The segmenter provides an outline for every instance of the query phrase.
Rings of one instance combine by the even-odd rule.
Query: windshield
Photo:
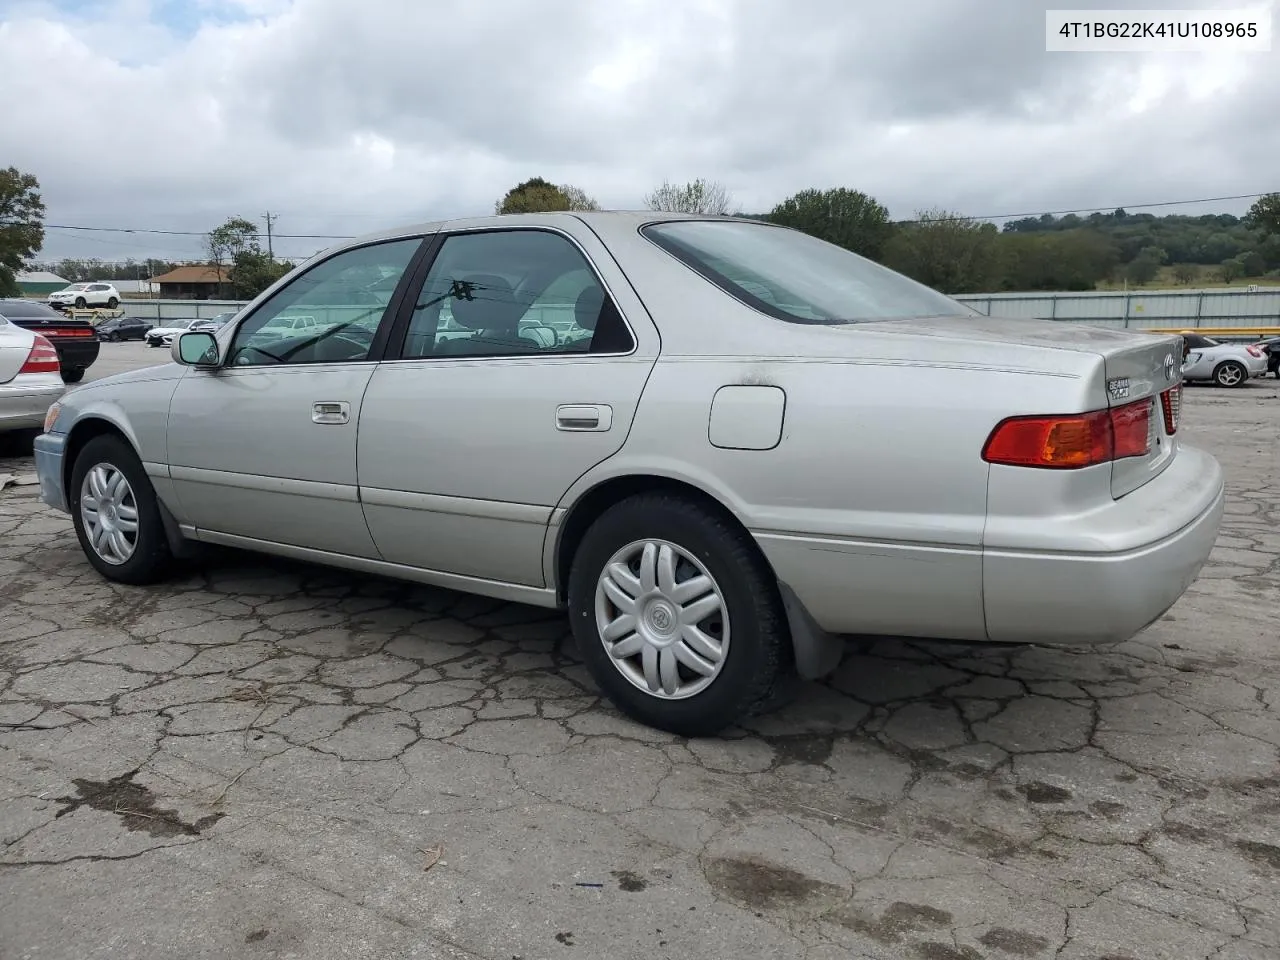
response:
[[[925,316],[975,316],[979,312],[932,289],[847,250],[798,231],[762,223],[734,221],[690,220],[651,224],[641,229],[643,235],[734,297],[776,319],[811,324],[831,324]]]
[[[15,300],[0,301],[0,314],[4,314],[9,317],[22,318],[62,318],[59,313],[46,305],[29,301]]]

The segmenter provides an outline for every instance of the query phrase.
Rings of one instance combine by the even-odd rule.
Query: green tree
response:
[[[513,187],[495,205],[495,211],[499,214],[533,213],[571,210],[571,199],[563,189],[540,177],[534,177]]]
[[[242,217],[232,217],[205,236],[205,246],[210,265],[216,269],[220,288],[238,257],[246,253],[256,254],[261,253],[257,227],[254,222]]]
[[[667,181],[643,199],[647,209],[663,212],[675,212],[706,215],[727,215],[732,207],[732,198],[726,187],[721,183],[700,178],[684,184],[673,184]]]
[[[1172,270],[1173,277],[1176,283],[1183,285],[1189,285],[1196,281],[1198,273],[1194,265],[1187,263],[1181,263],[1174,266]]]
[[[234,296],[241,299],[252,299],[295,267],[292,262],[277,262],[267,253],[258,249],[245,249],[236,254],[229,272],[229,278]]]
[[[1251,206],[1244,219],[1246,225],[1252,229],[1258,230],[1267,235],[1280,234],[1280,193],[1269,193],[1257,199]]]
[[[1002,288],[1010,290],[1091,290],[1114,270],[1118,255],[1115,245],[1103,233],[1087,228],[1057,232],[1005,232],[1000,235],[1001,260],[1004,277]]]
[[[901,226],[884,246],[884,261],[888,266],[944,293],[955,294],[979,292],[995,289],[1001,276],[1001,252],[999,246],[999,232],[994,224],[978,221],[941,210],[929,210],[918,214],[915,222]]]
[[[1261,277],[1266,271],[1266,263],[1262,253],[1251,250],[1240,254],[1237,258],[1242,265],[1244,277]]]
[[[1237,258],[1232,258],[1224,260],[1218,267],[1217,275],[1221,282],[1229,284],[1245,275],[1243,263]]]
[[[34,175],[23,173],[13,166],[0,170],[0,295],[13,296],[20,294],[16,276],[40,249],[43,244],[45,207],[41,197],[38,180]]]
[[[1160,268],[1167,260],[1167,254],[1163,249],[1153,246],[1143,247],[1129,264],[1126,270],[1126,276],[1129,282],[1141,285],[1148,283],[1158,275]]]
[[[872,259],[879,259],[892,230],[887,209],[865,193],[841,187],[826,190],[810,189],[802,190],[776,206],[767,216],[771,222],[794,228]]]

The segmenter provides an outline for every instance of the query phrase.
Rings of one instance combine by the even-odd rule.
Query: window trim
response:
[[[403,302],[422,259],[433,245],[435,235],[430,233],[411,233],[401,236],[383,237],[338,248],[282,282],[277,289],[264,291],[263,300],[233,323],[229,321],[222,329],[230,328],[227,338],[225,351],[216,370],[243,372],[304,368],[325,368],[355,364],[375,364],[381,362],[387,350],[395,323],[403,308]],[[289,362],[237,366],[229,363],[232,353],[232,348],[241,329],[280,293],[310,273],[336,258],[358,250],[417,240],[418,246],[411,255],[386,306],[376,328],[368,354],[362,359],[314,363],[308,362]]]
[[[419,267],[420,275],[415,276],[411,294],[407,293],[390,332],[386,351],[381,363],[463,362],[468,363],[497,361],[518,362],[562,360],[581,361],[585,359],[630,357],[638,352],[640,341],[635,329],[595,261],[577,238],[563,228],[539,224],[496,224],[487,226],[440,231],[433,235]],[[631,345],[627,351],[593,352],[558,352],[538,353],[455,355],[416,357],[403,356],[417,298],[446,241],[453,237],[502,232],[508,233],[517,231],[534,231],[553,234],[568,240],[582,257],[585,264],[612,303],[627,332]]]
[[[703,217],[666,218],[647,221],[637,227],[638,235],[664,254],[710,283],[725,295],[766,316],[790,324],[804,326],[831,326],[864,323],[884,322],[896,319],[907,319],[910,315],[900,318],[882,317],[841,321],[808,321],[785,311],[752,294],[715,269],[688,260],[649,235],[650,228],[690,222],[743,223],[760,227],[792,232],[806,236],[810,236],[795,228],[770,222],[737,217]],[[962,302],[866,257],[861,257],[868,262],[892,272],[913,283],[917,283],[941,297],[964,306]],[[955,314],[957,318],[981,314],[972,307],[971,314]],[[862,256],[852,251],[845,251],[855,256]]]

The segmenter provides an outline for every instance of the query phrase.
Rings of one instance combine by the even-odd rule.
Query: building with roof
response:
[[[69,285],[69,281],[51,272],[45,271],[34,271],[16,274],[16,281],[23,297],[43,297],[52,292],[60,290]]]
[[[152,282],[157,290],[161,299],[190,299],[197,300],[218,299],[229,287],[229,282],[225,271],[220,272],[213,267],[206,265],[185,265],[177,267],[169,272],[152,278]]]

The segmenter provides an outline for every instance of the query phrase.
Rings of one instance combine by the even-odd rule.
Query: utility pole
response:
[[[274,261],[274,257],[272,245],[272,227],[274,220],[278,219],[278,214],[273,214],[267,211],[264,216],[267,228],[268,253],[270,258]]]

